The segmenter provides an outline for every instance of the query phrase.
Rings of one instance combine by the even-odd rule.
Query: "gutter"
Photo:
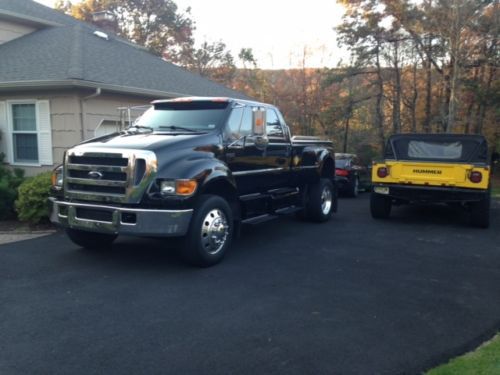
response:
[[[97,97],[101,95],[102,91],[101,87],[97,87],[95,93],[89,95],[81,98],[80,100],[81,122],[81,140],[84,141],[85,139],[85,134],[87,115],[87,109],[85,103],[89,100],[93,98]]]
[[[97,82],[78,80],[36,80],[32,81],[20,81],[0,82],[0,92],[5,91],[18,91],[21,89],[27,90],[31,89],[52,88],[56,89],[61,88],[91,88],[104,90],[117,93],[128,94],[139,96],[146,96],[154,98],[170,98],[192,96],[192,94],[173,92],[168,92],[159,90],[139,88],[135,87],[108,84]]]

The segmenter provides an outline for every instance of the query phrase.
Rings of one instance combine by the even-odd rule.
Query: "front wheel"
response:
[[[70,228],[66,228],[66,233],[70,240],[77,245],[86,249],[93,250],[101,250],[109,248],[113,242],[117,237],[117,235],[92,232],[74,229]]]
[[[333,185],[330,179],[325,178],[321,178],[318,183],[309,186],[308,193],[308,197],[304,213],[307,219],[317,222],[324,222],[329,220],[333,213],[336,198]]]
[[[209,194],[200,196],[194,208],[194,212],[187,235],[184,240],[184,245],[182,253],[186,261],[193,265],[201,267],[206,267],[214,265],[221,261],[230,245],[232,239],[234,228],[233,217],[231,209],[226,200],[221,197]]]
[[[370,209],[372,217],[376,219],[387,219],[390,215],[391,210],[392,206],[392,202],[391,198],[379,194],[372,191],[370,199]]]

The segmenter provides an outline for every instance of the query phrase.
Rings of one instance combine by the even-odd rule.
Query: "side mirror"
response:
[[[259,148],[265,148],[269,142],[266,131],[266,112],[265,108],[258,107],[253,109],[252,114],[252,135],[254,139],[255,145]]]

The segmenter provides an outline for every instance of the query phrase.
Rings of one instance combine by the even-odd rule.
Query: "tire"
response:
[[[489,191],[486,197],[479,201],[471,204],[471,213],[470,211],[471,219],[471,224],[476,227],[483,228],[488,228],[490,223],[490,203],[491,199]]]
[[[359,194],[359,177],[355,176],[352,183],[349,187],[347,194],[349,197],[356,198]]]
[[[370,209],[372,217],[376,219],[387,219],[390,215],[392,204],[391,198],[372,192],[370,199]]]
[[[233,214],[228,202],[220,196],[212,195],[201,195],[195,205],[193,215],[187,235],[184,239],[184,243],[182,251],[182,256],[189,264],[200,267],[208,267],[217,264],[222,260],[231,244],[234,230]]]
[[[325,178],[321,178],[318,183],[310,185],[308,191],[308,195],[305,210],[304,209],[305,216],[308,220],[316,222],[325,222],[329,220],[333,214],[336,196],[333,185],[330,179]]]
[[[83,248],[91,250],[100,250],[109,249],[113,242],[117,237],[117,235],[106,234],[102,233],[98,233],[80,230],[68,228],[65,231],[70,240],[77,245]]]

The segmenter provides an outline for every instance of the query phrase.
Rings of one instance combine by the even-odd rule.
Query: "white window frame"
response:
[[[29,166],[38,167],[42,166],[40,159],[40,135],[39,122],[38,115],[36,107],[37,101],[36,99],[23,99],[21,100],[8,100],[6,109],[7,113],[8,135],[8,141],[10,150],[10,164],[18,166]],[[36,134],[37,140],[38,162],[34,163],[22,162],[15,162],[15,153],[14,134]],[[13,105],[17,104],[33,104],[35,107],[35,113],[36,131],[14,131],[13,116]]]

